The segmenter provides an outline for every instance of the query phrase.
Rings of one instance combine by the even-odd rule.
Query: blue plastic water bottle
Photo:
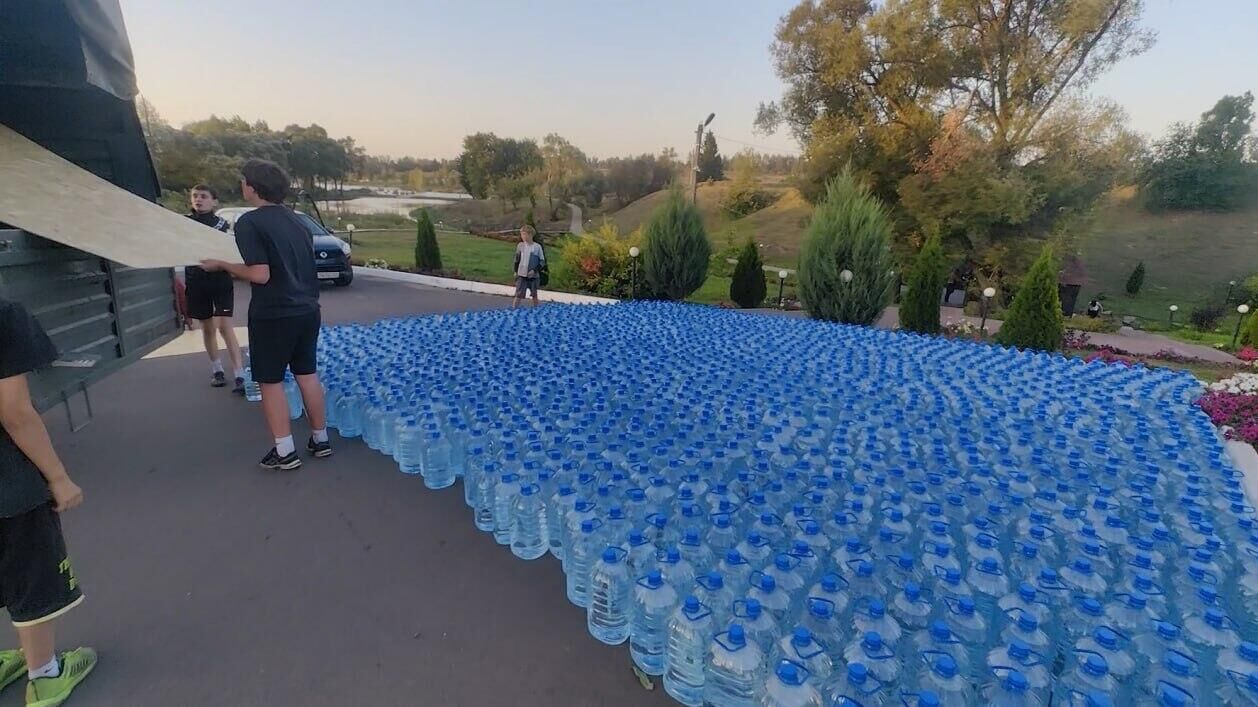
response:
[[[625,551],[617,547],[608,547],[603,550],[600,558],[590,573],[589,596],[589,605],[587,609],[587,624],[590,634],[601,642],[610,645],[618,645],[628,640],[630,630],[629,619],[632,601],[632,583],[624,562]]]
[[[527,484],[522,487],[515,503],[514,522],[511,532],[511,550],[514,555],[526,560],[536,559],[547,553],[545,508],[538,486],[534,484]]]
[[[633,662],[640,670],[648,675],[660,675],[664,674],[665,652],[668,630],[668,622],[677,604],[677,592],[664,581],[661,572],[657,569],[650,571],[636,582],[633,589],[633,601],[630,626],[630,651]]]
[[[776,662],[776,668],[768,679],[760,693],[759,700],[760,707],[824,707],[822,695],[811,679],[810,673],[806,667],[787,659]]]
[[[694,596],[688,596],[671,615],[668,624],[668,639],[666,649],[663,683],[666,692],[680,703],[689,707],[698,707],[703,704],[703,696],[707,663],[707,652],[715,632],[711,611]]]
[[[742,625],[734,622],[728,630],[715,636],[711,644],[705,677],[703,704],[713,707],[755,707],[760,687],[764,681],[763,669],[764,654],[758,645],[748,640]]]

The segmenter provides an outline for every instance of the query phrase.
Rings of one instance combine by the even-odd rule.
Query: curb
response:
[[[1251,505],[1258,506],[1258,451],[1252,445],[1240,441],[1230,440],[1225,443],[1225,448],[1237,469],[1241,472],[1243,477],[1241,484]]]
[[[515,289],[511,286],[418,274],[384,269],[353,266],[355,276],[371,277],[415,284],[444,289],[507,297],[514,297]],[[620,300],[553,291],[540,290],[538,299],[542,301],[575,304],[615,304]]]

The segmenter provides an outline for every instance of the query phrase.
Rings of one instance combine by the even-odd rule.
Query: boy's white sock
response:
[[[292,454],[295,450],[295,445],[291,434],[282,438],[275,438],[275,444],[278,455],[282,457]]]
[[[322,429],[312,429],[312,438],[317,443],[323,443],[329,440],[328,434],[326,428]]]
[[[235,378],[240,379],[244,379],[245,369],[243,368],[236,368],[234,374]]]
[[[51,661],[42,667],[32,670],[28,670],[28,679],[32,680],[40,678],[54,678],[60,676],[60,664],[58,658],[54,655]]]
[[[224,373],[224,370],[223,366],[220,359],[215,359],[211,361],[211,367],[213,373]]]

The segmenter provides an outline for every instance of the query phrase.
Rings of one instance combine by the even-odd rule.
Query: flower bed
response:
[[[1258,444],[1258,374],[1242,372],[1210,385],[1208,393],[1200,398],[1197,403],[1209,416],[1215,425],[1223,428],[1228,439],[1242,440],[1251,444]]]

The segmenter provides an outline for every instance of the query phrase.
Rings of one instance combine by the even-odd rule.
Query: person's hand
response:
[[[68,476],[50,484],[50,489],[54,502],[54,509],[58,512],[63,512],[81,504],[83,500],[83,493],[80,487],[72,481]]]
[[[214,272],[223,270],[224,265],[224,261],[213,259],[208,259],[200,261],[200,267],[207,271]]]

